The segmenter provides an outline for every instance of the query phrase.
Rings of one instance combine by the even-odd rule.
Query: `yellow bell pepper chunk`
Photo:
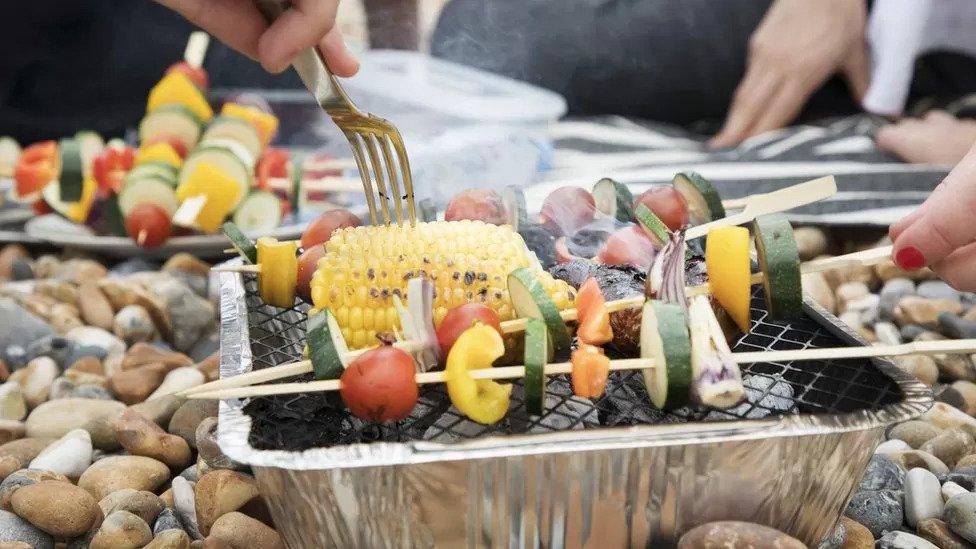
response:
[[[138,151],[134,164],[137,165],[149,162],[163,162],[176,168],[180,168],[182,164],[182,159],[172,145],[166,142],[160,142],[149,145],[143,145]]]
[[[750,325],[751,280],[749,246],[749,232],[747,228],[734,226],[712,229],[707,236],[705,260],[707,272],[712,293],[719,303],[728,313],[739,328],[744,332],[748,332]]]
[[[194,224],[199,229],[204,232],[213,233],[218,231],[225,219],[240,199],[241,189],[237,182],[215,166],[205,163],[200,163],[194,169],[192,174],[177,188],[176,193],[177,200],[181,202],[191,197],[206,196],[206,202],[198,214]]]
[[[204,122],[208,122],[214,115],[211,107],[202,93],[185,74],[173,71],[165,76],[150,90],[147,105],[147,112],[151,112],[166,104],[174,104],[186,107]]]
[[[241,119],[253,125],[257,131],[263,147],[267,147],[270,142],[276,133],[279,121],[277,117],[272,114],[266,113],[254,107],[227,102],[223,106],[220,114]]]
[[[77,223],[84,223],[88,217],[94,201],[95,194],[97,187],[97,183],[93,176],[88,175],[83,179],[82,188],[82,195],[79,201],[68,204],[65,214],[69,219]]]
[[[495,360],[504,355],[505,349],[503,339],[494,328],[482,323],[476,323],[461,334],[452,347],[448,356],[445,372],[448,394],[452,404],[473,421],[484,424],[492,424],[503,418],[508,410],[512,386],[485,379],[474,379],[468,370],[490,368]]]
[[[258,278],[259,291],[262,301],[275,307],[288,308],[294,305],[298,270],[297,247],[297,240],[280,242],[276,239],[271,237],[261,237],[256,241],[257,257],[257,263],[261,268]]]

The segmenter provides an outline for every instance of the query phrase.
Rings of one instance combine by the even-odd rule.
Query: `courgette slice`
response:
[[[524,267],[511,272],[508,277],[507,284],[513,306],[518,316],[525,318],[536,318],[544,321],[552,344],[555,357],[564,358],[568,356],[571,344],[571,340],[568,328],[561,317],[558,309],[537,278],[535,270]]]
[[[594,185],[592,192],[597,210],[611,217],[621,221],[630,221],[634,216],[633,204],[634,198],[632,193],[627,186],[610,178],[603,178]]]
[[[132,210],[141,203],[148,202],[161,207],[171,218],[176,211],[179,205],[174,189],[169,181],[157,176],[146,176],[127,181],[118,196],[118,204],[123,217],[127,217]]]
[[[654,359],[654,369],[643,370],[645,383],[652,405],[662,409],[671,409],[683,406],[688,402],[692,379],[691,344],[685,312],[681,306],[653,300],[645,303],[642,314],[640,343],[641,357]]]
[[[81,201],[83,191],[83,175],[84,171],[80,143],[72,138],[64,138],[59,141],[60,161],[60,172],[59,183],[60,194],[59,198],[61,202],[70,203]]]
[[[712,184],[694,170],[676,174],[673,179],[673,186],[684,196],[688,203],[691,223],[695,225],[700,225],[717,219],[724,218],[726,214],[721,198],[716,188]]]
[[[424,198],[417,203],[419,221],[424,222],[432,222],[437,220],[437,209],[432,199],[428,198]]]
[[[173,138],[179,140],[188,150],[192,150],[199,140],[201,131],[201,121],[192,111],[181,105],[171,104],[162,106],[146,115],[139,124],[138,132],[140,143],[146,143],[155,138],[160,137]]]
[[[299,216],[301,201],[301,188],[304,166],[304,156],[300,154],[295,154],[292,159],[291,182],[291,192],[289,197],[292,215],[297,222]]]
[[[508,221],[514,230],[518,231],[520,227],[528,224],[528,217],[524,193],[520,187],[513,185],[509,185],[502,189],[501,193],[502,201],[508,217]]]
[[[257,262],[257,250],[253,241],[252,241],[231,221],[223,223],[222,231],[226,237],[230,240],[231,244],[237,251],[239,255],[249,263],[254,264]]]
[[[75,134],[74,138],[79,144],[84,174],[90,174],[94,160],[102,151],[105,146],[103,138],[96,132],[89,130],[82,130]]]
[[[179,172],[177,168],[167,163],[158,161],[150,161],[133,167],[125,176],[123,181],[126,182],[148,176],[154,176],[171,182],[171,186],[176,187]]]
[[[328,309],[323,309],[309,318],[306,333],[306,340],[309,350],[309,356],[316,379],[339,379],[345,367],[335,341],[335,337],[342,338],[341,332],[334,329],[337,324],[333,321],[329,322],[332,315]]]
[[[111,235],[124,237],[129,236],[125,226],[124,218],[121,212],[119,205],[118,195],[112,192],[105,201],[105,206],[106,226]]]
[[[638,222],[654,243],[658,249],[662,249],[670,240],[670,232],[667,226],[648,208],[643,204],[639,204],[634,212],[634,216]]]
[[[263,147],[256,129],[251,123],[236,117],[226,116],[217,116],[210,123],[204,132],[202,138],[202,142],[209,142],[220,139],[228,139],[238,142],[246,148],[252,157],[256,158],[260,156]]]
[[[779,320],[790,320],[802,316],[802,291],[800,259],[791,224],[783,214],[775,213],[757,217],[753,223],[753,231],[760,268],[764,274],[763,283],[767,309],[771,318]]]
[[[527,322],[524,339],[524,362],[525,372],[524,383],[525,405],[529,414],[542,415],[545,390],[545,378],[544,369],[547,362],[549,349],[548,336],[545,323],[541,320],[531,317]]]
[[[10,136],[2,136],[0,139],[0,177],[12,177],[18,160],[21,154],[22,150],[18,142]]]
[[[233,215],[233,222],[243,231],[254,234],[265,234],[275,229],[281,224],[282,214],[281,200],[274,193],[266,191],[254,191],[243,200]]]

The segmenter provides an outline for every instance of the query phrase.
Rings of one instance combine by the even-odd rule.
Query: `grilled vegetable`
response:
[[[576,299],[576,306],[578,313],[578,325],[577,336],[581,342],[591,345],[603,345],[614,339],[610,323],[609,313],[602,292],[596,279],[591,276],[579,289]]]
[[[675,231],[687,226],[689,219],[689,208],[684,196],[672,186],[661,186],[651,188],[637,197],[634,206],[635,212],[639,205],[644,205],[662,221],[669,230]]]
[[[349,211],[342,209],[333,209],[323,213],[309,224],[302,236],[301,241],[302,247],[306,249],[318,244],[323,244],[329,241],[331,237],[336,230],[348,227],[357,227],[362,224],[360,219]]]
[[[609,178],[603,178],[594,185],[592,192],[596,209],[604,214],[620,221],[630,221],[634,214],[634,199],[633,195],[627,186]]]
[[[317,245],[302,251],[304,252],[299,256],[296,292],[299,297],[307,303],[312,304],[311,291],[311,281],[317,268],[318,261],[325,253],[325,249],[324,245]]]
[[[515,311],[520,317],[541,319],[545,324],[553,347],[555,356],[560,358],[568,355],[570,349],[571,341],[569,332],[559,313],[559,307],[553,302],[546,288],[539,279],[540,275],[548,275],[541,271],[535,271],[526,267],[513,270],[508,276],[508,288]]]
[[[22,152],[20,145],[16,140],[8,136],[0,137],[0,177],[12,177],[16,166]]]
[[[122,190],[118,196],[119,207],[122,214],[126,218],[140,204],[146,202],[160,206],[170,218],[178,208],[178,199],[169,181],[157,176],[145,176],[134,179],[127,179]]]
[[[634,226],[630,226],[618,230],[611,235],[597,257],[603,264],[623,266],[630,265],[646,272],[653,262],[656,254],[656,247],[646,232],[641,228]]]
[[[179,182],[180,186],[184,185],[189,179],[193,177],[199,166],[208,165],[220,171],[224,178],[230,178],[237,186],[237,190],[234,194],[235,198],[228,211],[233,211],[237,206],[247,195],[250,189],[252,176],[251,170],[243,160],[226,147],[207,145],[201,145],[190,154],[185,161],[180,172]]]
[[[599,347],[583,344],[577,350],[573,351],[571,358],[571,381],[574,394],[578,397],[596,399],[603,395],[610,369],[610,361]]]
[[[341,354],[344,344],[341,340],[341,333],[334,332],[332,328],[335,324],[334,318],[328,310],[323,310],[308,318],[306,341],[309,351],[309,358],[312,363],[313,369],[316,379],[335,379],[341,377],[344,367]]]
[[[291,192],[289,198],[291,211],[293,216],[298,220],[302,204],[302,195],[301,186],[304,175],[303,170],[305,157],[299,154],[295,154],[292,159],[291,180]]]
[[[645,303],[643,309],[641,335],[641,357],[654,359],[655,368],[643,371],[644,379],[651,402],[658,408],[669,409],[682,406],[687,402],[692,381],[692,348],[684,309],[677,305],[652,300]]]
[[[179,72],[173,72],[164,76],[150,91],[148,98],[146,111],[150,113],[165,105],[180,105],[185,107],[203,122],[207,122],[212,118],[213,114],[211,107],[201,92],[190,80],[186,75]]]
[[[125,221],[119,207],[118,195],[113,192],[106,197],[104,206],[105,210],[105,227],[109,234],[113,236],[119,236],[123,237],[128,236],[125,226]]]
[[[209,82],[208,76],[205,70],[201,67],[196,67],[185,61],[181,61],[170,66],[167,70],[165,74],[173,72],[179,72],[187,76],[189,80],[201,90],[203,91],[207,90]]]
[[[256,234],[268,233],[280,225],[282,217],[282,206],[281,201],[274,193],[267,191],[253,191],[242,201],[233,215],[233,222],[244,231]]]
[[[504,188],[501,192],[502,201],[507,215],[508,224],[520,232],[529,223],[524,194],[520,186],[510,185]]]
[[[84,176],[92,175],[92,168],[94,159],[100,154],[105,147],[104,139],[96,132],[89,130],[77,131],[74,137],[75,141],[79,144]]]
[[[803,303],[799,254],[791,225],[783,214],[767,214],[756,218],[753,224],[756,248],[761,271],[764,275],[763,284],[766,300],[766,305],[771,318],[786,320],[801,316]]]
[[[540,217],[543,223],[551,223],[558,227],[564,235],[572,235],[577,230],[593,221],[596,209],[593,196],[584,189],[572,186],[564,186],[556,189],[547,196],[541,208]]]
[[[287,178],[289,174],[289,151],[285,149],[268,148],[261,153],[260,151],[255,171],[256,187],[262,190],[271,190],[271,179],[276,178]],[[243,124],[247,123],[236,119],[233,119],[236,123]],[[249,124],[248,128],[253,131]]]
[[[140,123],[138,130],[140,143],[149,143],[160,138],[178,140],[183,146],[185,150],[191,150],[198,142],[201,131],[201,119],[188,108],[182,105],[170,104],[161,106],[157,109],[146,114]]]
[[[255,127],[248,121],[235,117],[222,115],[214,118],[207,127],[200,140],[204,142],[222,139],[227,139],[235,141],[243,145],[254,159],[260,157],[264,145]]]
[[[473,189],[460,192],[454,196],[445,211],[444,221],[474,220],[497,225],[502,225],[508,223],[508,217],[501,196],[493,190],[487,189]]]
[[[549,342],[548,333],[544,322],[534,318],[529,320],[526,326],[524,344],[524,364],[525,370],[524,385],[525,403],[528,413],[540,416],[543,412],[543,406],[545,390],[545,379],[544,368],[548,361],[549,349]]]
[[[410,355],[401,350],[389,345],[384,345],[375,349],[371,349],[350,363],[342,373],[340,393],[343,401],[353,414],[366,421],[380,422],[401,420],[407,418],[418,401],[419,391],[415,378],[415,365]]]
[[[694,170],[676,174],[673,179],[673,185],[684,197],[687,201],[691,223],[697,225],[706,223],[726,216],[720,195],[713,185]]]
[[[60,139],[58,148],[60,153],[59,200],[68,203],[79,202],[82,198],[84,173],[80,145],[76,140],[69,138]]]
[[[263,148],[271,142],[278,128],[278,119],[274,115],[252,106],[235,103],[225,103],[221,110],[221,115],[225,116],[238,118],[246,121],[252,124],[257,131]]]
[[[42,194],[45,202],[56,212],[77,223],[84,223],[87,219],[94,203],[97,190],[97,184],[93,177],[88,177],[83,180],[81,197],[76,202],[64,202],[59,199],[60,187],[60,182],[56,180],[52,182],[43,189]]]
[[[529,266],[531,260],[520,237],[507,226],[497,226],[472,221],[419,223],[415,226],[369,226],[339,229],[332,234],[312,282],[312,296],[316,308],[329,308],[336,316],[350,347],[359,348],[372,345],[376,334],[396,330],[397,320],[392,295],[404,296],[408,279],[426,275],[436,286],[433,323],[438,327],[450,309],[466,302],[483,303],[496,311],[502,321],[516,318],[505,279],[512,270]],[[556,281],[540,269],[536,277],[560,310],[572,306],[573,292],[565,283]]]
[[[17,200],[24,201],[33,201],[49,183],[56,178],[58,161],[58,144],[54,141],[44,141],[27,146],[20,155],[14,168],[14,187]]]
[[[648,236],[659,249],[664,247],[670,239],[670,231],[666,225],[649,209],[643,204],[638,204],[634,214],[635,218],[639,224],[646,232]]]
[[[438,342],[443,356],[447,356],[456,340],[465,331],[478,321],[495,329],[503,336],[498,315],[492,308],[480,303],[471,302],[460,305],[449,310],[441,322],[436,331]]]
[[[749,249],[749,230],[742,227],[721,227],[710,231],[707,236],[706,249],[706,262],[712,294],[744,333],[748,332],[750,323],[751,280]]]
[[[127,145],[122,147],[105,147],[102,151],[93,161],[93,174],[101,191],[118,193],[122,189],[124,179],[133,167],[135,159],[135,150]],[[145,166],[152,166],[150,163]]]
[[[728,408],[736,405],[746,397],[738,365],[732,360],[731,353],[725,341],[725,337],[706,296],[702,295],[692,298],[689,308],[689,323],[692,347],[693,393],[701,404],[718,408]]]
[[[448,357],[445,372],[448,395],[453,405],[473,421],[484,424],[492,424],[502,419],[508,410],[512,386],[485,379],[473,379],[468,370],[482,369],[491,367],[494,361],[506,353],[502,337],[492,328],[483,324],[477,324],[464,332],[455,343]]]
[[[151,248],[159,246],[166,242],[171,233],[171,221],[165,210],[157,205],[150,202],[144,202],[139,204],[130,212],[125,221],[126,232],[133,238],[140,247]]]
[[[218,231],[229,213],[235,209],[242,201],[240,184],[215,165],[202,163],[195,166],[190,176],[182,180],[176,191],[176,198],[182,202],[194,197],[203,196],[207,199],[193,221],[193,225],[201,231],[211,233]]]
[[[253,242],[232,222],[225,222],[222,226],[222,231],[225,235],[230,240],[231,244],[246,261],[253,264],[257,263],[257,250]]]
[[[263,237],[258,239],[256,243],[257,253],[257,261],[261,268],[259,276],[259,291],[262,301],[266,304],[282,308],[288,308],[294,306],[296,287],[298,263],[296,255],[298,245],[293,241],[280,242],[270,237]]]

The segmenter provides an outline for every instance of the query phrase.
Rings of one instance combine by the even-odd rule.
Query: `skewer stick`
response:
[[[201,68],[209,45],[210,36],[205,32],[201,31],[195,31],[190,34],[184,53],[184,59],[187,64],[195,68]]]
[[[332,192],[357,192],[362,193],[363,189],[361,180],[357,178],[339,177],[330,177],[319,178],[303,178],[301,184],[302,190],[306,190]],[[291,192],[293,184],[292,180],[288,178],[269,178],[268,183],[271,188],[277,190],[283,190],[289,193]]]
[[[146,240],[148,236],[148,231],[145,229],[141,229],[138,233],[136,240],[138,246],[142,247]]]
[[[967,354],[976,352],[976,339],[917,342],[895,345],[750,352],[732,353],[733,360],[738,364],[758,362],[781,362],[898,356],[918,354],[922,355],[941,354]],[[316,381],[245,387],[193,393],[186,396],[191,399],[220,399],[331,391],[340,390],[341,380],[334,379]],[[518,379],[525,376],[525,366],[509,366],[472,370],[468,372],[474,379]],[[610,360],[610,371],[653,369],[655,365],[652,358]],[[417,373],[414,378],[418,384],[440,383],[446,381],[445,371]],[[545,365],[544,373],[549,376],[572,373],[572,363],[562,362]]]

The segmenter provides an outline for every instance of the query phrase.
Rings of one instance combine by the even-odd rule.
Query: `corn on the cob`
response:
[[[507,226],[496,226],[477,221],[419,223],[415,226],[370,226],[341,229],[332,234],[310,284],[315,309],[328,308],[335,316],[350,349],[376,345],[375,334],[399,330],[399,322],[393,300],[394,295],[405,298],[407,281],[412,277],[425,276],[435,284],[434,325],[438,326],[449,309],[467,302],[482,302],[495,310],[503,321],[515,317],[507,289],[507,275],[514,269],[531,265],[533,261],[520,235]],[[538,276],[559,309],[573,307],[574,294],[571,287],[540,269]]]

